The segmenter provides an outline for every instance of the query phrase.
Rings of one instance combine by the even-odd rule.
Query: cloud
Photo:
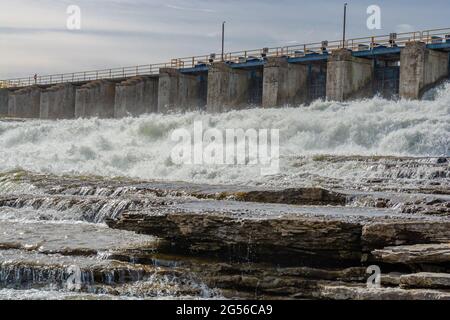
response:
[[[395,27],[396,31],[396,32],[401,33],[405,33],[417,31],[417,29],[413,26],[409,24],[400,24]]]
[[[222,21],[227,21],[225,51],[233,51],[307,43],[338,40],[341,36],[342,25],[342,0],[317,0],[313,1],[299,0],[150,0],[19,0],[9,1],[1,4],[0,17],[0,45],[2,52],[0,63],[0,79],[39,73],[56,73],[88,70],[164,62],[174,58],[220,52],[221,46],[220,38]],[[435,0],[427,2],[416,0],[377,0],[382,12],[383,30],[376,32],[367,29],[366,24],[367,15],[366,10],[373,0],[352,1],[349,8],[348,37],[362,37],[393,32],[406,32],[437,27],[449,27],[447,14],[450,4],[449,0]],[[82,14],[82,30],[69,32],[66,28],[67,6],[73,4],[80,6]],[[424,16],[433,16],[432,22],[428,21]]]
[[[202,12],[213,13],[217,11],[211,9],[195,8],[184,7],[173,5],[167,4],[169,5],[164,5],[168,8],[179,10],[188,11],[193,11]]]

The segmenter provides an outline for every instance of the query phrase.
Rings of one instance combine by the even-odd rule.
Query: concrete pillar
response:
[[[105,118],[114,118],[115,91],[116,85],[114,82],[103,80],[97,80],[84,85],[76,90],[75,99],[75,118],[88,118],[92,117]]]
[[[180,73],[177,69],[169,68],[160,69],[158,93],[158,112],[163,113],[189,111],[202,109],[206,102],[202,92],[202,86],[206,84],[202,80],[202,75],[188,75]]]
[[[208,78],[207,109],[208,112],[223,112],[244,107],[249,104],[249,90],[250,82],[249,71],[234,69],[225,63],[221,62],[214,63],[209,67]]]
[[[327,87],[326,92],[327,99],[335,101],[343,101],[351,99],[355,99],[369,97],[373,96],[373,87],[374,65],[373,60],[353,57],[352,52],[346,49],[341,49],[333,52],[329,58],[327,68]]]
[[[308,94],[307,82],[308,78],[308,67],[305,65],[289,64],[285,58],[268,58],[268,60],[264,67],[263,92],[262,104],[264,108],[268,108],[273,107],[289,105],[293,106],[302,104],[307,102]]]
[[[114,114],[114,118],[122,118],[130,116],[139,116],[145,114],[153,113],[157,112],[158,106],[158,83],[159,85],[158,77],[143,77],[140,76],[131,78],[116,85],[116,90]]]
[[[34,118],[38,119],[40,115],[40,98],[42,89],[37,86],[29,86],[9,93],[8,106],[8,115],[12,117],[21,118]]]
[[[8,106],[9,96],[10,90],[6,88],[1,88],[0,91],[0,117],[8,116]]]
[[[419,99],[423,96],[424,92],[438,83],[448,77],[449,72],[448,68],[449,64],[449,54],[445,52],[441,52],[427,49],[425,43],[417,42],[407,43],[405,48],[402,49],[400,63],[400,97],[408,99]]]
[[[40,119],[73,119],[75,115],[75,93],[76,89],[74,85],[68,84],[62,84],[53,86],[45,90],[41,93],[40,112]]]

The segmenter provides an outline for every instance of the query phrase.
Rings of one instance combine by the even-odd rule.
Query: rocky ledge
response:
[[[262,299],[270,298],[303,299],[448,299],[450,295],[450,221],[449,217],[450,199],[444,191],[438,194],[365,190],[349,190],[314,188],[299,188],[283,189],[256,187],[214,186],[85,177],[57,177],[17,172],[0,176],[0,287],[15,288],[45,286],[55,282],[63,287],[68,275],[67,268],[74,264],[80,266],[86,284],[85,293],[98,292],[113,296],[151,297],[167,288],[169,296],[186,295],[205,298],[218,297]],[[212,288],[205,291],[198,288]]]
[[[417,214],[405,214],[383,209],[336,207],[306,207],[275,204],[262,204],[245,202],[204,200],[165,205],[142,210],[124,212],[114,219],[107,219],[108,227],[161,237],[171,243],[170,247],[159,248],[160,253],[174,253],[188,257],[213,257],[221,261],[252,264],[265,263],[266,267],[256,272],[247,268],[223,268],[212,273],[205,270],[214,270],[214,263],[196,272],[207,284],[220,288],[252,292],[258,289],[261,295],[278,295],[292,298],[345,299],[449,299],[450,295],[446,274],[449,270],[450,221],[446,217]],[[371,265],[378,265],[383,275],[380,289],[367,289],[365,283],[369,275],[365,271]]]

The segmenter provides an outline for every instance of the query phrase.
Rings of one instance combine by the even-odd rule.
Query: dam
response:
[[[222,58],[215,54],[203,56],[174,59],[167,63],[132,67],[13,79],[0,81],[0,116],[37,119],[114,118],[121,118],[151,113],[169,113],[191,111],[202,111],[217,113],[250,107],[268,108],[304,105],[318,99],[323,99],[340,102],[377,96],[389,99],[401,98],[410,100],[421,99],[425,91],[449,78],[450,28],[416,32],[400,33],[339,41],[323,41],[319,43],[227,53]]]

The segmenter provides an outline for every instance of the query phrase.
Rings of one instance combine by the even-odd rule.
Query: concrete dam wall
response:
[[[75,93],[76,89],[74,85],[68,84],[63,84],[59,85],[53,86],[41,92],[40,101],[40,119],[71,119],[75,117]]]
[[[38,86],[29,86],[9,93],[8,104],[8,116],[16,117],[21,118],[40,118],[40,105],[42,88]]]
[[[114,113],[114,118],[121,118],[129,116],[138,116],[143,114],[154,113],[158,111],[158,91],[159,81],[158,77],[134,77],[117,84],[115,90]]]
[[[158,106],[157,111],[161,113],[179,112],[202,109],[206,103],[206,99],[202,93],[206,91],[206,88],[201,89],[207,84],[204,80],[204,75],[200,74],[182,74],[178,69],[164,68],[160,70],[158,90]]]
[[[338,101],[343,101],[351,99],[362,98],[373,96],[373,87],[374,61],[369,59],[353,57],[350,51],[342,50],[331,56],[328,62],[327,83],[326,94],[328,99]]]
[[[269,108],[275,106],[289,105],[292,106],[303,104],[308,102],[308,65],[301,65],[289,64],[286,59],[280,58],[269,58],[267,63],[264,67],[264,75],[263,90],[262,107]]]
[[[317,99],[340,101],[372,97],[378,94],[386,98],[420,99],[426,90],[449,78],[449,51],[435,50],[420,42],[410,42],[401,48],[395,47],[372,50],[370,54],[363,55],[359,52],[346,49],[339,49],[328,53],[308,55],[301,59],[285,57],[272,57],[249,60],[242,63],[216,62],[189,69],[161,68],[158,75],[126,77],[122,79],[87,81],[83,83],[63,84],[43,87],[35,85],[18,89],[10,88],[0,90],[0,116],[23,118],[59,119],[88,118],[92,117],[105,118],[120,118],[151,113],[161,113],[182,112],[200,110],[215,113],[251,107],[271,108],[285,106],[297,106],[307,104]]]
[[[82,86],[76,90],[75,101],[75,118],[88,118],[92,117],[105,118],[114,118],[114,109],[116,89],[116,83],[110,81],[101,80],[97,81],[94,81]]]
[[[0,116],[8,116],[9,111],[8,113],[9,95],[10,93],[8,89],[0,89]]]
[[[444,67],[449,65],[449,54],[446,52],[435,51],[427,49],[425,44],[421,43],[412,43],[402,50],[400,66],[401,66],[400,79],[400,95],[405,98],[414,99],[422,96],[425,90],[427,90],[438,82],[449,77],[449,68]]]

